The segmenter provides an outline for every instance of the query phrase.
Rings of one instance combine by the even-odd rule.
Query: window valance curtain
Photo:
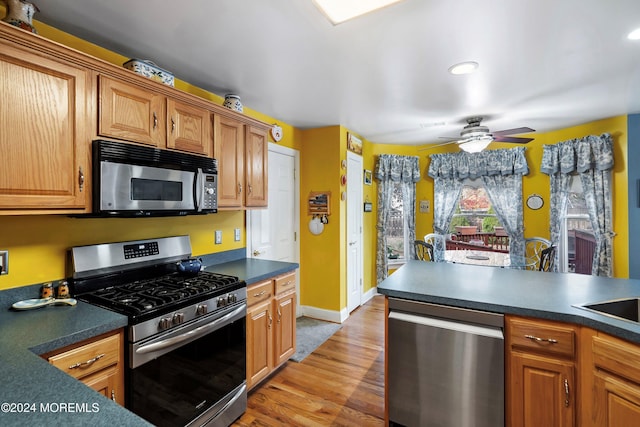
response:
[[[428,171],[428,175],[433,178],[448,178],[463,179],[467,178],[474,179],[482,176],[507,175],[526,175],[529,171],[524,147],[518,147],[510,149],[488,150],[477,153],[471,153],[465,152],[434,154],[430,156],[431,160]]]
[[[378,182],[377,208],[377,241],[376,266],[377,284],[387,277],[388,264],[387,259],[387,243],[386,232],[387,222],[391,208],[390,207],[394,187],[397,182],[401,184],[403,199],[403,217],[404,229],[407,234],[405,238],[405,258],[411,257],[413,250],[413,242],[415,238],[415,187],[421,176],[418,156],[408,156],[381,154],[378,159],[374,175]]]
[[[611,171],[614,165],[613,140],[610,134],[604,134],[598,137],[594,135],[543,146],[543,153],[541,171],[550,176],[550,225],[552,242],[558,242],[561,235],[561,225],[567,211],[569,189],[574,176],[579,175],[581,182],[586,204],[594,234],[596,245],[592,267],[592,275],[611,277],[612,273],[612,241],[614,234],[612,227],[611,184]]]
[[[515,259],[522,259],[525,250],[522,204],[522,175],[527,175],[529,170],[524,146],[510,149],[489,150],[476,153],[465,152],[434,154],[430,156],[431,160],[427,174],[434,179],[434,233],[447,234],[461,191],[463,181],[468,178],[472,179],[481,178],[496,214],[510,238],[510,255]],[[445,248],[434,248],[435,261],[443,260]]]

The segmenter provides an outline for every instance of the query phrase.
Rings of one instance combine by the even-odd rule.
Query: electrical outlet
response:
[[[235,228],[234,233],[234,240],[236,241],[240,241],[241,237],[241,232],[240,228]]]
[[[420,213],[429,213],[430,211],[430,201],[428,200],[421,200],[419,204],[419,207]]]
[[[222,231],[220,230],[216,230],[215,233],[215,244],[221,244],[222,242]]]
[[[0,275],[3,275],[8,274],[8,251],[0,251]]]

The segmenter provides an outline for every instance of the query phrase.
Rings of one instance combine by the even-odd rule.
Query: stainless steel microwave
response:
[[[217,212],[217,161],[211,158],[125,143],[101,140],[95,140],[92,147],[93,169],[93,214],[101,216],[148,216],[202,214]]]

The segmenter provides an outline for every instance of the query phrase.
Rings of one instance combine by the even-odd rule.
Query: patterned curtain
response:
[[[612,229],[612,222],[611,171],[614,165],[613,146],[613,140],[610,134],[604,134],[600,136],[589,136],[581,138],[544,146],[541,171],[550,176],[551,191],[550,202],[551,238],[553,242],[558,242],[560,238],[560,226],[562,219],[566,214],[568,191],[571,180],[571,174],[579,173],[587,208],[593,229],[596,245],[592,267],[592,275],[612,277],[612,241],[615,234]]]
[[[430,156],[431,161],[429,166],[428,175],[434,179],[434,232],[441,234],[447,234],[448,230],[462,186],[462,182],[467,178],[475,179],[481,177],[498,218],[504,226],[510,238],[510,255],[517,259],[522,258],[524,253],[524,245],[522,201],[522,175],[528,174],[528,165],[526,160],[524,146],[511,149],[488,150],[477,153],[458,152],[454,153],[434,154]],[[438,250],[434,247],[434,256],[436,260],[443,259],[444,252],[437,254]]]
[[[390,204],[394,186],[397,182],[402,185],[404,222],[404,227],[408,234],[405,247],[405,259],[413,258],[413,242],[415,238],[415,187],[420,178],[419,157],[383,154],[379,156],[374,175],[378,181],[377,210],[377,239],[376,268],[377,284],[387,277],[387,249],[386,228],[390,210]]]

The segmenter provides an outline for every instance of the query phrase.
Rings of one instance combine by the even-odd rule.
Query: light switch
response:
[[[241,237],[241,232],[240,228],[235,228],[234,233],[234,240],[236,241],[240,241]]]
[[[215,244],[221,244],[222,242],[222,231],[220,230],[216,230],[215,233]]]
[[[421,200],[419,204],[419,209],[420,213],[429,213],[430,211],[430,201],[428,200]]]
[[[3,275],[8,274],[8,251],[0,251],[0,275]]]

